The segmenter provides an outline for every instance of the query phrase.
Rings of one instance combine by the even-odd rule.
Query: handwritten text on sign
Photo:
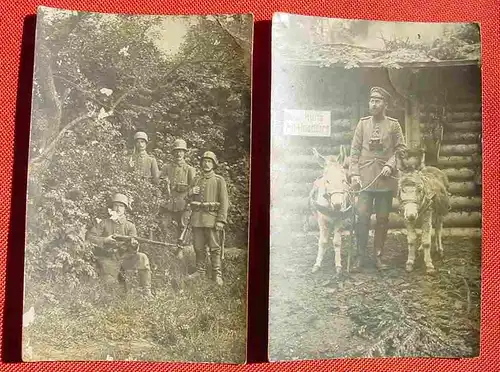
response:
[[[329,137],[331,134],[331,120],[330,111],[301,110],[285,109],[284,112],[284,135],[305,136],[310,136]]]

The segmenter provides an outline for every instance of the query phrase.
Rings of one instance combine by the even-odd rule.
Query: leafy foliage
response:
[[[154,16],[135,17],[90,13],[68,12],[43,8],[38,19],[32,129],[29,176],[26,269],[28,277],[43,278],[75,286],[82,281],[94,277],[92,249],[85,241],[86,231],[99,220],[108,217],[107,204],[112,194],[118,191],[126,194],[132,199],[132,211],[129,217],[135,224],[141,236],[169,240],[171,233],[165,237],[159,227],[158,212],[164,197],[162,188],[127,172],[126,162],[133,144],[134,131],[143,130],[150,134],[149,152],[157,158],[160,167],[170,159],[173,141],[180,137],[188,141],[187,161],[198,168],[200,155],[207,149],[214,151],[222,162],[218,172],[226,178],[230,201],[229,220],[226,245],[246,246],[248,221],[248,203],[250,99],[250,66],[251,18],[244,16],[201,17],[182,20],[184,36],[179,38],[179,47],[173,53],[163,50],[166,25],[171,19]]]
[[[418,27],[414,26],[416,38],[403,37],[398,35],[395,31],[387,31],[376,36],[372,35],[375,29],[383,29],[383,25],[360,20],[347,20],[312,17],[282,15],[280,21],[273,24],[275,34],[273,46],[277,52],[275,57],[297,63],[309,63],[313,61],[323,67],[328,67],[334,65],[343,66],[347,69],[359,67],[363,63],[390,68],[400,68],[401,64],[413,62],[433,62],[447,60],[480,60],[480,40],[479,29],[476,24],[458,24],[443,29],[441,34],[437,34],[432,41],[422,39],[418,33]],[[373,43],[373,38],[379,39],[382,46],[378,48],[367,47]]]

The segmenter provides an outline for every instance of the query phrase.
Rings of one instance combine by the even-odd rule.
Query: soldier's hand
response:
[[[104,244],[105,243],[116,243],[116,241],[113,236],[114,235],[111,235],[106,237],[103,239]]]
[[[215,227],[217,231],[219,231],[223,230],[224,226],[224,223],[220,222],[216,222]]]
[[[134,247],[138,246],[139,244],[139,243],[136,238],[132,237],[130,240],[130,244]]]
[[[390,166],[386,165],[382,168],[381,175],[386,177],[390,175],[392,172],[392,168]]]
[[[351,184],[352,186],[356,186],[361,185],[361,181],[360,176],[359,176],[356,175],[351,177]]]
[[[200,187],[198,186],[194,186],[192,189],[192,194],[197,195],[200,193]]]

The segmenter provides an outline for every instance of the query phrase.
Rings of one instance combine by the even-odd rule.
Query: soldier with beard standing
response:
[[[374,250],[375,264],[378,269],[387,268],[382,260],[384,247],[388,229],[389,215],[392,209],[392,200],[397,193],[399,172],[397,168],[397,157],[405,157],[407,149],[401,127],[397,120],[386,116],[387,107],[391,96],[385,89],[378,87],[373,87],[370,92],[369,109],[372,116],[361,118],[356,128],[351,147],[351,161],[350,165],[351,183],[361,189],[358,202],[358,221],[357,232],[358,252],[361,257],[361,263],[365,266],[367,257],[367,247],[371,215],[374,208],[376,215],[376,222],[374,240]]]

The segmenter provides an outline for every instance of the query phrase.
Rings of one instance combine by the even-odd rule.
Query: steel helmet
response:
[[[173,150],[182,150],[187,151],[187,146],[186,142],[182,139],[176,139],[174,142],[174,146]]]
[[[149,141],[148,136],[145,132],[136,132],[134,136],[134,141],[139,140],[137,139],[142,139],[146,141],[147,142]]]
[[[126,195],[119,193],[115,193],[112,199],[112,203],[117,202],[119,202],[125,205],[126,207],[126,208],[130,209],[128,198]]]
[[[214,163],[215,166],[218,166],[218,163],[216,155],[211,151],[207,151],[203,154],[202,159],[208,158],[206,159],[211,159]]]

